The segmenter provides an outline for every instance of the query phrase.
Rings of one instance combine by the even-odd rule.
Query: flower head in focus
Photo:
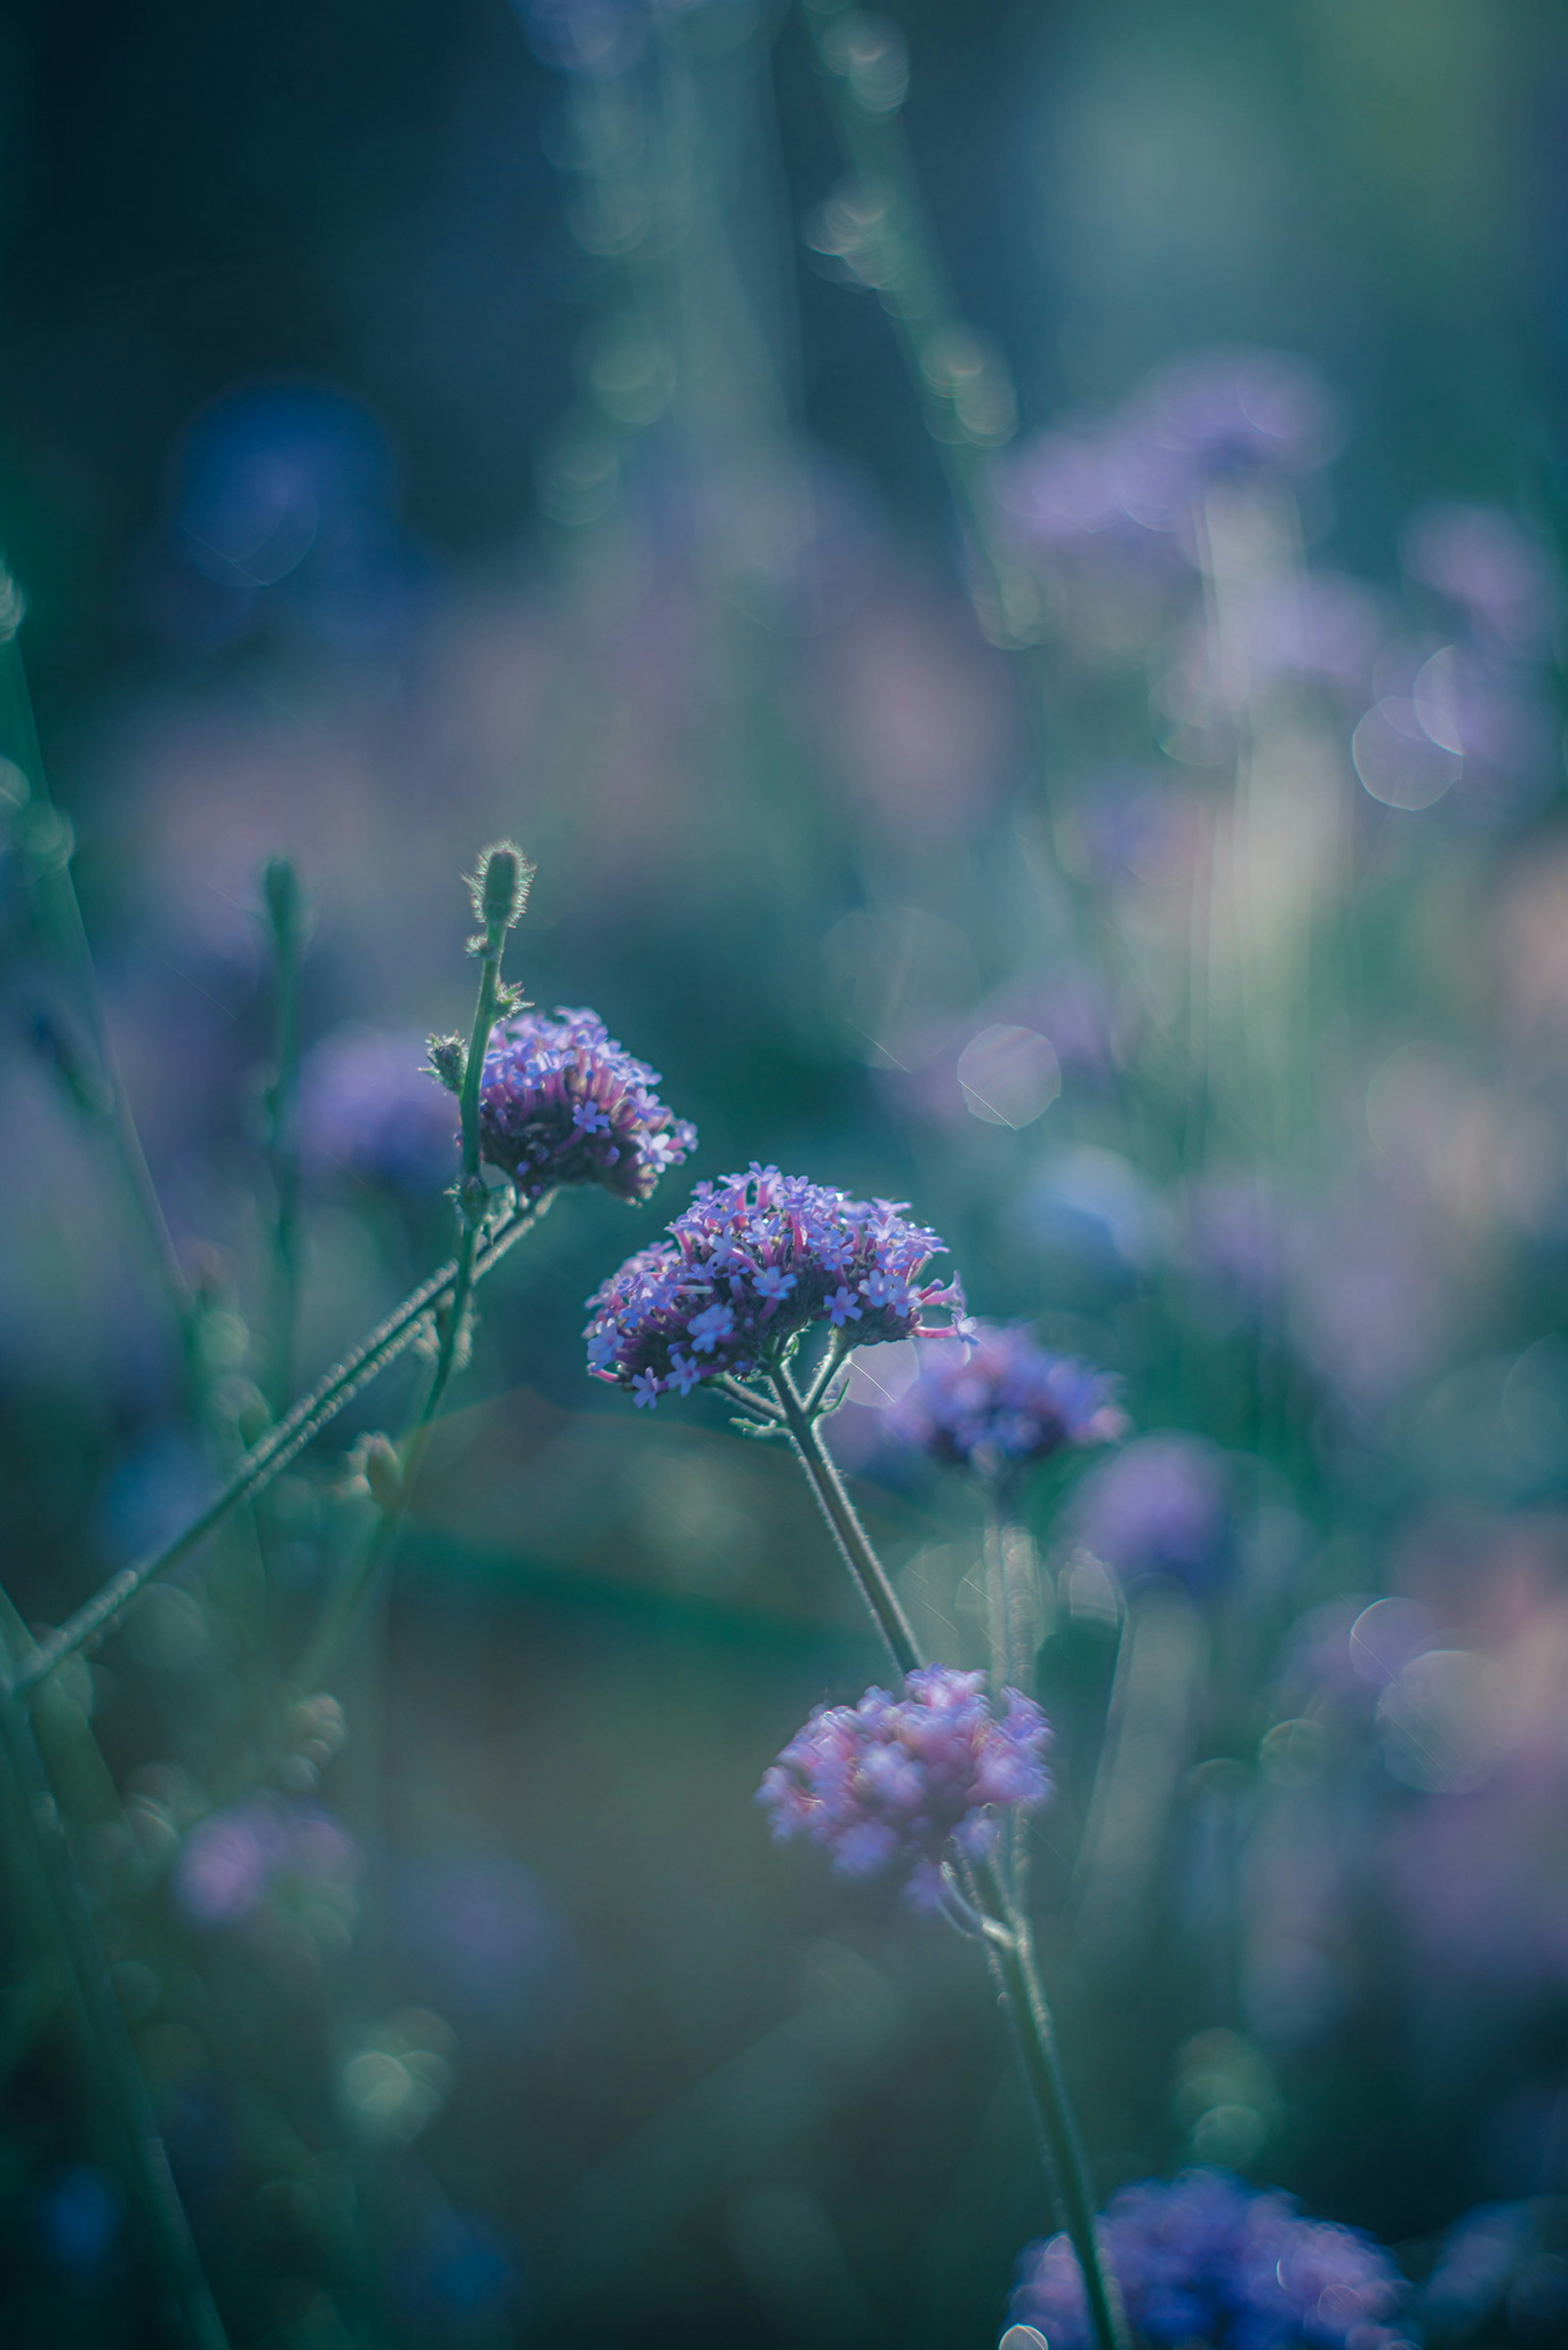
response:
[[[675,1118],[651,1089],[659,1082],[658,1073],[623,1050],[594,1013],[558,1007],[553,1016],[527,1011],[506,1018],[491,1032],[480,1087],[481,1151],[484,1161],[507,1172],[524,1201],[559,1187],[596,1182],[629,1203],[647,1201],[666,1168],[680,1163],[697,1146],[696,1128]]]
[[[921,1347],[919,1378],[885,1415],[885,1426],[897,1440],[944,1461],[961,1463],[997,1480],[1067,1448],[1084,1448],[1116,1440],[1128,1424],[1115,1402],[1113,1376],[1040,1347],[1025,1325],[974,1324],[971,1345],[944,1336]]]
[[[945,1286],[924,1280],[926,1266],[945,1245],[934,1232],[906,1221],[898,1203],[856,1201],[835,1190],[754,1165],[748,1172],[698,1186],[691,1207],[670,1225],[670,1239],[636,1253],[587,1302],[592,1318],[587,1327],[590,1373],[634,1391],[640,1406],[672,1388],[683,1394],[714,1375],[752,1376],[814,1326],[844,1333],[846,1343],[880,1343],[928,1332],[924,1315],[936,1305],[961,1317],[963,1300],[957,1281]]]
[[[1223,2171],[1199,2170],[1127,2189],[1113,2199],[1100,2225],[1101,2241],[1118,2281],[1133,2332],[1147,2350],[1177,2350],[1177,2345],[1202,2343],[1221,2350],[1408,2350],[1411,2337],[1399,2320],[1404,2283],[1389,2253],[1359,2230],[1309,2219],[1282,2192],[1255,2190]],[[1015,2322],[1035,2327],[1055,2350],[1092,2350],[1094,2338],[1076,2257],[1064,2233],[1025,2249],[1012,2306]]]
[[[1007,1710],[998,1718],[984,1694],[985,1674],[935,1665],[909,1674],[901,1700],[874,1687],[854,1706],[819,1707],[767,1772],[758,1795],[780,1840],[804,1835],[826,1847],[839,1874],[864,1878],[898,1865],[906,1871],[906,1897],[916,1908],[932,1908],[940,1896],[942,1863],[960,1853],[977,1859],[992,1850],[998,1834],[997,1810],[1003,1806],[1036,1807],[1047,1799],[1052,1785],[1044,1757],[1052,1735],[1040,1707],[1012,1690],[1003,1692]]]
[[[1229,1485],[1220,1455],[1202,1440],[1176,1433],[1140,1437],[1087,1477],[1074,1497],[1074,1531],[1078,1541],[1128,1585],[1163,1574],[1199,1588],[1219,1579],[1231,1563],[1232,1525]]]
[[[426,1043],[419,1034],[346,1026],[326,1036],[308,1055],[301,1073],[299,1110],[302,1151],[307,1167],[318,1176],[345,1176],[412,1193],[436,1192],[452,1180],[458,1165],[456,1114],[453,1102],[423,1065]]]

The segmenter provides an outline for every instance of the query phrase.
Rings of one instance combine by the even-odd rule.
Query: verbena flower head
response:
[[[1287,2194],[1256,2190],[1223,2172],[1198,2169],[1169,2182],[1147,2182],[1116,2195],[1100,2225],[1101,2241],[1121,2289],[1133,2333],[1147,2350],[1177,2350],[1177,2345],[1202,2344],[1211,2350],[1407,2350],[1412,2338],[1399,2320],[1404,2283],[1389,2253],[1359,2230],[1306,2218]],[[1026,2248],[1012,2304],[1014,2321],[1038,2328],[1054,2350],[1092,2350],[1094,2338],[1076,2257],[1065,2234]]]
[[[1000,1719],[986,1700],[984,1673],[935,1665],[909,1674],[902,1699],[872,1687],[855,1706],[819,1707],[767,1772],[758,1795],[780,1840],[805,1835],[826,1847],[839,1874],[863,1878],[897,1866],[906,1872],[906,1897],[915,1907],[930,1908],[941,1895],[941,1864],[960,1854],[981,1858],[996,1842],[1000,1807],[1040,1805],[1050,1794],[1051,1782],[1044,1759],[1052,1734],[1040,1707],[1011,1689]]]
[[[967,1465],[986,1477],[1000,1478],[1068,1447],[1082,1448],[1109,1441],[1123,1434],[1128,1422],[1113,1399],[1116,1383],[1111,1376],[1039,1347],[1026,1325],[999,1326],[972,1324],[972,1346],[947,1337],[922,1346],[919,1375],[911,1387],[885,1413],[885,1426],[898,1440],[941,1461]]]
[[[1199,1588],[1220,1580],[1233,1562],[1231,1490],[1222,1456],[1201,1439],[1178,1434],[1157,1434],[1138,1439],[1087,1476],[1074,1496],[1073,1529],[1075,1539],[1128,1584],[1166,1575]]]
[[[459,1165],[456,1105],[424,1063],[426,1044],[421,1034],[348,1027],[333,1032],[312,1049],[304,1065],[300,1084],[300,1143],[307,1168],[318,1177],[347,1177],[414,1193],[438,1191],[452,1180]]]
[[[553,1016],[531,1012],[510,1016],[493,1030],[486,1048],[480,1089],[481,1150],[483,1160],[506,1171],[525,1201],[560,1187],[597,1182],[628,1202],[647,1201],[665,1169],[682,1160],[697,1145],[696,1128],[675,1118],[651,1089],[659,1082],[658,1073],[623,1050],[592,1011],[558,1007]]]
[[[946,1246],[934,1232],[906,1221],[899,1203],[856,1201],[836,1191],[755,1165],[747,1172],[698,1186],[691,1207],[668,1227],[671,1238],[636,1253],[589,1299],[588,1354],[590,1373],[634,1391],[639,1407],[672,1388],[682,1394],[718,1374],[749,1377],[805,1331],[818,1325],[843,1333],[857,1345],[902,1339],[928,1330],[923,1316],[939,1305],[961,1317],[961,1286],[924,1281],[925,1267]]]

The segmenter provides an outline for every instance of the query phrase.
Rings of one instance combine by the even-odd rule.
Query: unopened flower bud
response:
[[[281,942],[294,939],[299,927],[301,895],[298,875],[292,859],[286,856],[278,856],[268,860],[263,873],[263,896],[268,924],[275,940]]]
[[[469,883],[475,912],[488,934],[514,926],[523,912],[535,868],[514,843],[502,840],[481,852],[476,872]]]
[[[397,1450],[386,1435],[379,1432],[365,1436],[355,1449],[354,1467],[374,1503],[386,1513],[399,1507],[401,1491],[401,1472]]]

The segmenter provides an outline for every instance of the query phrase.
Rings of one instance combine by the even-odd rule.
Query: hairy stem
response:
[[[793,1444],[812,1489],[859,1591],[866,1601],[901,1676],[919,1669],[922,1661],[914,1634],[884,1566],[875,1552],[834,1463],[826,1450],[787,1369],[782,1366],[770,1374]]]
[[[213,1501],[179,1534],[157,1551],[117,1574],[16,1667],[8,1686],[16,1695],[32,1689],[88,1640],[108,1629],[143,1586],[192,1555],[232,1513],[262,1491],[361,1388],[408,1348],[431,1316],[455,1291],[459,1266],[452,1261],[417,1289],[248,1452]],[[471,1267],[471,1284],[483,1277],[545,1211],[550,1194],[525,1209],[517,1208],[475,1252]]]
[[[317,1687],[333,1654],[376,1585],[400,1531],[462,1343],[488,1197],[482,1174],[480,1097],[484,1055],[501,998],[501,968],[506,932],[515,916],[510,897],[504,904],[484,905],[485,926],[479,985],[461,1094],[462,1174],[459,1189],[458,1239],[450,1297],[437,1315],[438,1343],[435,1361],[421,1392],[400,1445],[395,1489],[385,1501],[307,1640],[294,1678],[296,1687],[307,1691]]]

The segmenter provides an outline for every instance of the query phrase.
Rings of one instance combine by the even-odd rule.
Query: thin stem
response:
[[[787,1369],[782,1366],[770,1373],[793,1444],[841,1552],[901,1675],[919,1669],[922,1661],[914,1634],[890,1581],[867,1536],[833,1461],[826,1451]]]
[[[98,976],[71,871],[71,827],[52,804],[19,642],[20,597],[14,585],[0,571],[0,630],[9,629],[0,645],[0,737],[27,790],[12,820],[24,848],[39,941],[72,971],[95,1061],[92,1109],[109,1127],[116,1165],[176,1321],[188,1365],[193,1365],[198,1347],[198,1308],[172,1242],[109,1040]],[[72,1086],[73,1097],[88,1111],[88,1089]]]
[[[996,1868],[990,1861],[965,1864],[965,1887],[984,1928],[989,1963],[1004,2002],[1023,2079],[1049,2162],[1063,2220],[1083,2271],[1089,2310],[1099,2350],[1131,2350],[1117,2297],[1095,2235],[1093,2199],[1083,2150],[1057,2053],[1050,2014],[1035,1966],[1027,1923],[1016,1909]],[[921,1655],[895,1592],[785,1367],[771,1373],[794,1449],[846,1563],[902,1674],[919,1669]]]
[[[191,2350],[228,2350],[226,2334],[205,2276],[102,1950],[91,1908],[75,1865],[57,1802],[25,1705],[9,1693],[0,1697],[0,1764],[9,1783],[14,1809],[47,1898],[94,2059],[94,2074],[108,2094],[160,2268]],[[0,1659],[10,1665],[11,1648],[0,1632]],[[13,1690],[23,1668],[9,1671]]]
[[[1035,1961],[1028,1925],[1011,1899],[993,1864],[984,1861],[967,1865],[965,1872],[973,1905],[989,1929],[985,1939],[988,1961],[1003,2002],[1020,2066],[1049,2162],[1064,2225],[1082,2270],[1091,2321],[1099,2350],[1131,2350],[1119,2293],[1098,2243],[1086,2163]]]
[[[145,1585],[182,1563],[236,1509],[262,1491],[364,1386],[407,1349],[431,1315],[455,1290],[458,1268],[453,1261],[433,1274],[310,1392],[242,1461],[227,1483],[204,1511],[168,1544],[114,1575],[19,1664],[9,1687],[15,1695],[31,1690],[88,1640],[108,1629]],[[528,1209],[517,1209],[474,1253],[471,1281],[482,1279],[547,1209],[549,1194]]]
[[[712,1388],[726,1395],[732,1400],[761,1419],[783,1425],[784,1415],[779,1406],[755,1389],[747,1386],[741,1380],[727,1374],[722,1374],[709,1383]]]
[[[300,890],[296,870],[287,858],[271,859],[264,875],[263,890],[275,971],[275,1044],[273,1070],[267,1091],[267,1152],[274,1186],[273,1258],[273,1304],[269,1354],[273,1407],[281,1411],[293,1388],[300,1277],[299,1236],[300,1168],[298,1115],[300,970],[304,941]]]
[[[420,1394],[400,1449],[395,1484],[306,1643],[296,1677],[296,1686],[311,1690],[376,1583],[402,1526],[450,1379],[457,1365],[467,1317],[483,1226],[490,1201],[483,1179],[480,1101],[484,1055],[502,997],[501,972],[506,933],[520,910],[526,868],[514,851],[502,844],[483,859],[474,891],[484,923],[480,982],[461,1089],[462,1173],[458,1193],[458,1243],[450,1298],[437,1316],[438,1346],[433,1367]],[[490,879],[494,860],[508,858],[519,871],[510,888]]]

